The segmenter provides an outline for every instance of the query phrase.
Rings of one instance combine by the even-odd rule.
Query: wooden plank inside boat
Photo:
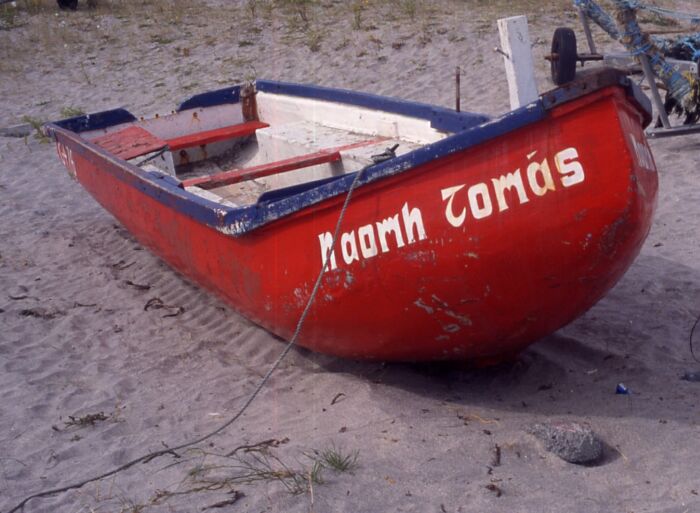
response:
[[[332,152],[324,151],[303,155],[247,168],[228,171],[213,175],[195,178],[183,181],[183,187],[197,186],[204,189],[210,189],[226,185],[230,185],[244,181],[312,166],[341,160],[340,152],[336,151]]]
[[[167,143],[150,132],[138,126],[130,126],[121,130],[96,138],[92,142],[118,158],[127,160],[156,151],[166,147]]]
[[[268,124],[260,121],[250,121],[245,123],[204,131],[166,140],[171,151],[175,151],[187,148],[209,144],[239,137],[242,137],[254,134],[256,130],[268,127]]]

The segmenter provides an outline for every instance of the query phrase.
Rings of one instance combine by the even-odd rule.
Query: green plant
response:
[[[320,454],[320,463],[325,467],[340,472],[350,472],[357,468],[358,464],[359,451],[358,450],[348,453],[344,453],[342,449],[336,448],[334,445],[329,448],[324,450]]]
[[[246,7],[247,7],[250,14],[251,18],[255,18],[257,14],[257,12],[258,0],[247,0]]]
[[[223,462],[219,464],[208,464],[200,463],[188,471],[188,479],[192,485],[188,492],[195,492],[205,490],[213,490],[232,489],[236,485],[260,482],[276,482],[282,485],[289,493],[297,495],[304,493],[315,484],[323,484],[322,471],[325,466],[318,460],[312,460],[310,467],[293,468],[277,456],[266,446],[250,446],[243,451],[224,456],[205,453],[205,457],[212,457],[223,458]]]
[[[70,118],[84,115],[86,113],[82,109],[70,106],[61,108],[60,114],[62,118]]]
[[[31,14],[35,14],[41,11],[44,6],[42,4],[44,3],[40,0],[24,0],[18,4],[24,8],[27,12]]]
[[[309,7],[316,3],[317,0],[278,0],[280,4],[292,10],[297,14],[304,25],[308,25],[310,19],[309,16]]]
[[[360,30],[362,26],[362,14],[365,8],[365,0],[355,0],[351,6],[353,17],[352,28],[355,30]]]
[[[22,121],[30,125],[35,131],[34,138],[38,140],[42,143],[48,143],[49,139],[44,134],[42,129],[45,122],[46,121],[26,115],[22,117]]]
[[[171,43],[174,42],[174,39],[163,35],[154,35],[152,36],[151,37],[151,42],[162,45],[166,45]]]
[[[9,29],[18,26],[16,23],[17,11],[16,7],[9,5],[4,6],[0,7],[0,29]]]
[[[319,31],[310,29],[306,33],[306,44],[312,52],[318,52],[321,48],[321,43],[323,38],[323,34]]]
[[[401,0],[401,9],[411,20],[415,20],[417,6],[415,0]]]

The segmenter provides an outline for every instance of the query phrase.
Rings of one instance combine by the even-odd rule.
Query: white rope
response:
[[[296,343],[305,321],[319,291],[323,276],[327,271],[330,263],[331,255],[339,234],[341,225],[351,198],[355,189],[358,185],[362,174],[367,168],[365,167],[358,171],[349,188],[339,215],[333,236],[332,243],[327,251],[325,260],[305,307],[298,321],[293,335],[283,350],[262,379],[235,415],[215,430],[195,440],[139,457],[100,475],[59,488],[48,490],[31,495],[22,500],[19,504],[7,512],[14,513],[24,509],[25,504],[35,498],[50,496],[73,489],[78,489],[92,482],[97,481],[116,474],[140,462],[146,463],[158,457],[168,454],[176,455],[179,450],[198,444],[225,430],[240,418],[255,399],[292,348]]]

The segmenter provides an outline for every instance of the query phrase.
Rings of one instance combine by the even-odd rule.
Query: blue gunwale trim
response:
[[[448,132],[459,132],[491,120],[487,115],[468,112],[458,112],[445,108],[427,104],[367,93],[335,88],[331,88],[314,85],[299,84],[258,79],[255,83],[257,91],[321,100],[352,105],[369,109],[393,113],[430,121],[432,127],[438,130]]]
[[[57,123],[51,123],[45,126],[51,136],[58,134],[71,140],[80,154],[109,173],[165,205],[227,235],[240,236],[306,208],[347,192],[357,173],[351,173],[288,196],[274,198],[244,207],[227,207],[184,190],[180,181],[168,175],[148,172],[116,157]],[[402,173],[433,161],[450,156],[544,119],[551,108],[581,96],[581,92],[577,90],[549,97],[549,102],[542,98],[493,120],[477,125],[393,159],[366,167],[359,184],[361,186]],[[384,98],[385,104],[402,105],[409,102]],[[628,83],[619,85],[626,86],[630,100],[635,99]],[[357,98],[367,96],[382,98],[358,93]],[[311,90],[308,86],[304,86],[309,95]],[[586,92],[593,92],[594,87]]]
[[[163,204],[215,229],[220,229],[223,217],[231,209],[188,192],[180,187],[181,182],[170,175],[148,172],[111,154],[102,148],[72,132],[53,123],[45,125],[47,133],[55,140],[58,133],[71,141],[76,145],[70,148],[95,165],[102,171],[106,172]]]
[[[189,192],[180,187],[181,182],[168,175],[151,173],[118,158],[96,145],[65,128],[51,123],[46,125],[47,131],[54,138],[59,134],[71,140],[77,147],[78,153],[105,171],[163,204],[225,234],[239,236],[268,224],[302,209],[347,192],[354,178],[355,172],[345,175],[334,181],[283,199],[236,208],[224,206]],[[365,185],[469,148],[491,139],[540,120],[547,115],[542,102],[539,100],[494,120],[446,138],[385,162],[367,167],[358,185]]]
[[[121,124],[136,121],[136,117],[127,110],[122,108],[109,110],[78,116],[57,121],[52,123],[57,126],[76,133],[80,133],[98,129],[102,129]]]

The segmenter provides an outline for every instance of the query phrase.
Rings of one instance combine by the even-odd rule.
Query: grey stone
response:
[[[576,422],[559,422],[557,423],[550,423],[536,424],[529,428],[528,432],[533,435],[543,443],[546,450],[551,452],[568,462],[578,464],[597,462],[603,454],[603,444],[599,438],[588,425]]]
[[[0,137],[13,137],[20,138],[25,137],[31,134],[34,128],[29,124],[20,125],[3,128],[0,128]]]

